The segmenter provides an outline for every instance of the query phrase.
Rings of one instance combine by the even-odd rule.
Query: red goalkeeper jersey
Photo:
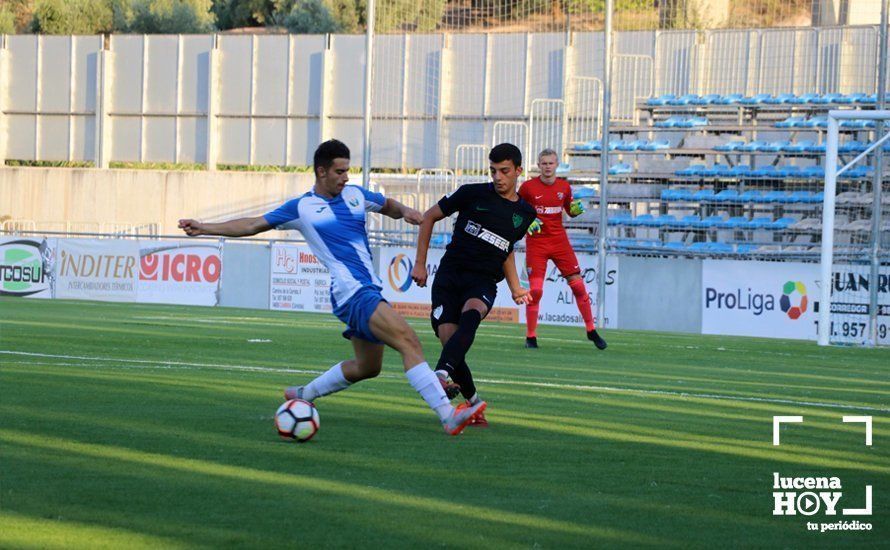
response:
[[[527,202],[534,207],[538,218],[544,223],[541,233],[529,236],[528,239],[533,240],[551,238],[567,238],[566,232],[562,220],[563,211],[568,212],[572,197],[571,187],[567,180],[556,178],[555,182],[549,185],[542,182],[539,176],[523,183],[518,194]]]

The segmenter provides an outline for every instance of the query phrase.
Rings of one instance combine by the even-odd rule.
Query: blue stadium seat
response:
[[[724,189],[716,194],[713,199],[714,202],[734,202],[739,200],[739,195],[738,191],[731,189]]]
[[[811,203],[815,203],[819,204],[823,203],[824,199],[824,192],[819,192],[815,193],[809,202]]]
[[[787,141],[773,141],[775,142],[770,142],[761,147],[759,151],[768,152],[780,152],[783,148],[790,143]]]
[[[718,215],[711,215],[706,218],[699,221],[693,224],[693,228],[704,229],[711,229],[719,227],[725,220],[722,216]]]
[[[729,229],[746,229],[748,224],[748,219],[743,216],[734,216],[726,220],[722,226],[722,228]]]
[[[745,145],[745,141],[730,141],[725,143],[720,144],[714,147],[714,150],[724,152],[731,152],[736,150]]]
[[[714,254],[729,254],[733,253],[733,246],[725,243],[715,242],[713,243],[709,243],[708,252]]]
[[[748,229],[757,230],[764,229],[768,228],[773,221],[771,217],[767,216],[760,217],[754,217],[753,219],[749,220],[745,227]]]
[[[431,245],[439,247],[446,246],[450,243],[451,239],[451,234],[437,234],[432,236],[431,241],[430,240]]]
[[[662,106],[667,105],[669,101],[677,97],[673,94],[664,94],[654,98],[649,98],[647,101],[647,105],[652,106]]]
[[[651,214],[644,214],[633,218],[626,222],[625,221],[625,225],[632,226],[643,226],[653,224],[655,219]]]
[[[738,147],[738,151],[747,152],[757,152],[763,147],[767,145],[767,142],[758,140],[754,140]]]
[[[677,171],[674,173],[679,176],[700,176],[702,171],[706,169],[706,166],[701,164],[692,164],[685,168]]]
[[[714,164],[715,175],[718,177],[733,177],[737,174],[734,173],[735,167],[730,167],[729,165],[719,164]]]
[[[757,250],[759,246],[752,244],[737,244],[735,252],[738,254],[748,254],[753,252]]]
[[[693,194],[693,200],[700,202],[710,202],[714,200],[715,194],[714,189],[702,189]]]
[[[594,147],[594,142],[589,141],[582,143],[575,143],[571,145],[570,149],[576,151],[591,151],[595,150]]]
[[[671,227],[675,225],[678,221],[674,215],[662,215],[657,218],[652,222],[651,222],[653,226],[662,227]]]
[[[733,167],[730,171],[730,175],[734,177],[742,177],[740,178],[750,177],[752,172],[750,165],[738,165]]]
[[[871,105],[877,103],[877,93],[874,94],[864,95],[856,101],[861,104]]]
[[[690,103],[694,105],[708,105],[717,103],[722,97],[720,94],[707,94],[691,101]]]
[[[596,190],[588,187],[573,187],[572,192],[573,198],[578,199],[592,198],[597,196]]]
[[[747,203],[754,202],[760,202],[762,198],[762,193],[757,190],[747,190],[739,195],[739,201]]]
[[[683,227],[690,228],[697,227],[697,224],[701,222],[701,217],[694,215],[687,215],[677,222],[679,227]]]
[[[767,228],[774,230],[782,230],[786,229],[796,222],[795,218],[789,217],[783,217],[771,222]]]
[[[796,203],[805,204],[810,203],[812,199],[813,193],[809,191],[795,191],[791,193],[789,203]]]
[[[803,94],[789,101],[789,103],[796,104],[804,104],[811,103],[821,97],[817,94],[813,93],[806,93],[808,94]]]
[[[766,102],[766,100],[772,98],[771,94],[766,94],[763,93],[752,96],[743,98],[739,101],[744,105],[758,105]]]
[[[619,175],[630,174],[633,170],[631,165],[626,163],[620,163],[609,167],[609,175]]]
[[[774,97],[770,97],[764,100],[764,103],[769,104],[783,104],[788,103],[797,98],[795,94],[788,93],[784,93],[778,95]]]
[[[813,153],[819,153],[824,154],[826,151],[826,146],[825,142],[820,144],[815,144],[806,148],[806,152]]]
[[[656,121],[654,124],[655,127],[659,127],[670,128],[676,127],[682,122],[686,120],[685,117],[679,116],[672,116],[664,120]]]
[[[739,93],[734,93],[721,96],[718,100],[715,100],[714,104],[722,105],[738,104],[744,97],[744,95]]]
[[[852,140],[839,145],[838,151],[842,153],[860,153],[866,150],[869,144],[854,140]]]
[[[870,128],[874,128],[876,125],[875,121],[869,120],[856,119],[854,120],[842,120],[839,125],[843,128],[864,129]]]
[[[719,174],[724,172],[728,173],[730,170],[730,166],[723,164],[714,164],[713,166],[707,167],[700,172],[701,177],[715,177]]]
[[[835,93],[830,93],[822,96],[812,101],[811,103],[818,104],[839,103],[843,101],[845,97],[843,94]]]
[[[626,141],[615,147],[619,151],[636,151],[646,144],[648,144],[648,140],[636,140],[632,141]]]
[[[805,121],[796,127],[811,128],[826,128],[828,124],[828,119],[824,116],[816,116],[805,120]]]
[[[874,171],[873,167],[869,166],[857,166],[853,168],[842,174],[838,177],[853,179],[870,177]]]
[[[806,122],[806,118],[802,116],[791,116],[784,120],[775,123],[775,127],[780,128],[794,128]]]
[[[571,164],[567,163],[561,163],[557,166],[556,173],[559,174],[566,174],[571,172],[572,168]]]
[[[656,140],[649,142],[644,145],[640,146],[640,150],[647,151],[654,151],[663,149],[667,149],[671,147],[670,142],[666,140]]]
[[[685,248],[685,246],[683,242],[675,241],[677,242],[668,242],[663,244],[663,247],[670,250],[680,250]]]
[[[867,97],[867,94],[863,93],[852,93],[847,96],[848,100],[849,98],[849,103],[857,103],[861,101],[862,99]]]
[[[706,117],[691,117],[678,124],[677,123],[677,127],[685,128],[689,128],[706,126],[710,123]]]
[[[801,167],[793,165],[786,165],[784,166],[778,167],[778,173],[779,177],[786,178],[797,178],[801,177]]]
[[[690,104],[694,100],[699,99],[699,96],[696,94],[688,94],[672,99],[668,100],[668,105],[680,106],[684,106]]]
[[[698,242],[690,244],[689,248],[690,251],[699,252],[709,252],[711,243],[707,242]]]
[[[824,168],[821,166],[810,166],[802,169],[801,176],[808,179],[824,179],[825,175]]]
[[[814,146],[815,142],[811,140],[802,140],[795,142],[786,142],[787,144],[783,146],[782,151],[791,153],[806,152],[808,148]]]
[[[609,217],[607,221],[608,225],[629,225],[632,220],[631,214],[621,213]]]
[[[693,201],[693,194],[690,190],[679,188],[681,189],[663,189],[660,196],[663,201]]]
[[[786,191],[775,190],[767,192],[763,196],[763,202],[768,203],[775,203],[782,204],[791,202],[791,197],[790,193]]]
[[[758,168],[751,171],[751,177],[758,178],[765,178],[776,179],[780,177],[776,166],[768,165]]]

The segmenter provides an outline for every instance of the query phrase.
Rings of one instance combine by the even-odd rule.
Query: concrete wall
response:
[[[700,260],[660,259],[653,258],[621,257],[619,263],[619,329],[655,330],[659,331],[701,333],[701,302],[702,269]]]
[[[234,217],[260,215],[287,199],[308,191],[313,183],[312,174],[233,172],[74,169],[0,167],[0,217],[32,220],[44,224],[65,221],[139,224],[159,222],[161,234],[177,234],[177,220],[186,216],[211,222]]]

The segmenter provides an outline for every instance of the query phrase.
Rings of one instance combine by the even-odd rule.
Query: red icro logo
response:
[[[140,280],[147,281],[203,282],[212,283],[218,281],[221,273],[221,261],[218,255],[212,255],[205,257],[196,254],[180,253],[154,253],[141,256],[140,269]]]

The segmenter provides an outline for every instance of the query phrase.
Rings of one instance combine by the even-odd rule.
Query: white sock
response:
[[[304,387],[303,399],[312,401],[320,397],[334,393],[345,389],[351,385],[349,381],[345,379],[342,369],[342,362],[333,366],[327,371],[316,378]]]
[[[448,372],[444,370],[436,370],[435,373],[439,378],[443,380],[447,380],[448,376]]]
[[[441,420],[444,420],[452,414],[453,408],[448,399],[437,377],[425,361],[413,367],[405,372],[407,378],[412,387],[416,390],[432,409],[437,413]]]
[[[480,400],[480,399],[477,392],[467,400],[470,404],[471,405],[476,405]]]

